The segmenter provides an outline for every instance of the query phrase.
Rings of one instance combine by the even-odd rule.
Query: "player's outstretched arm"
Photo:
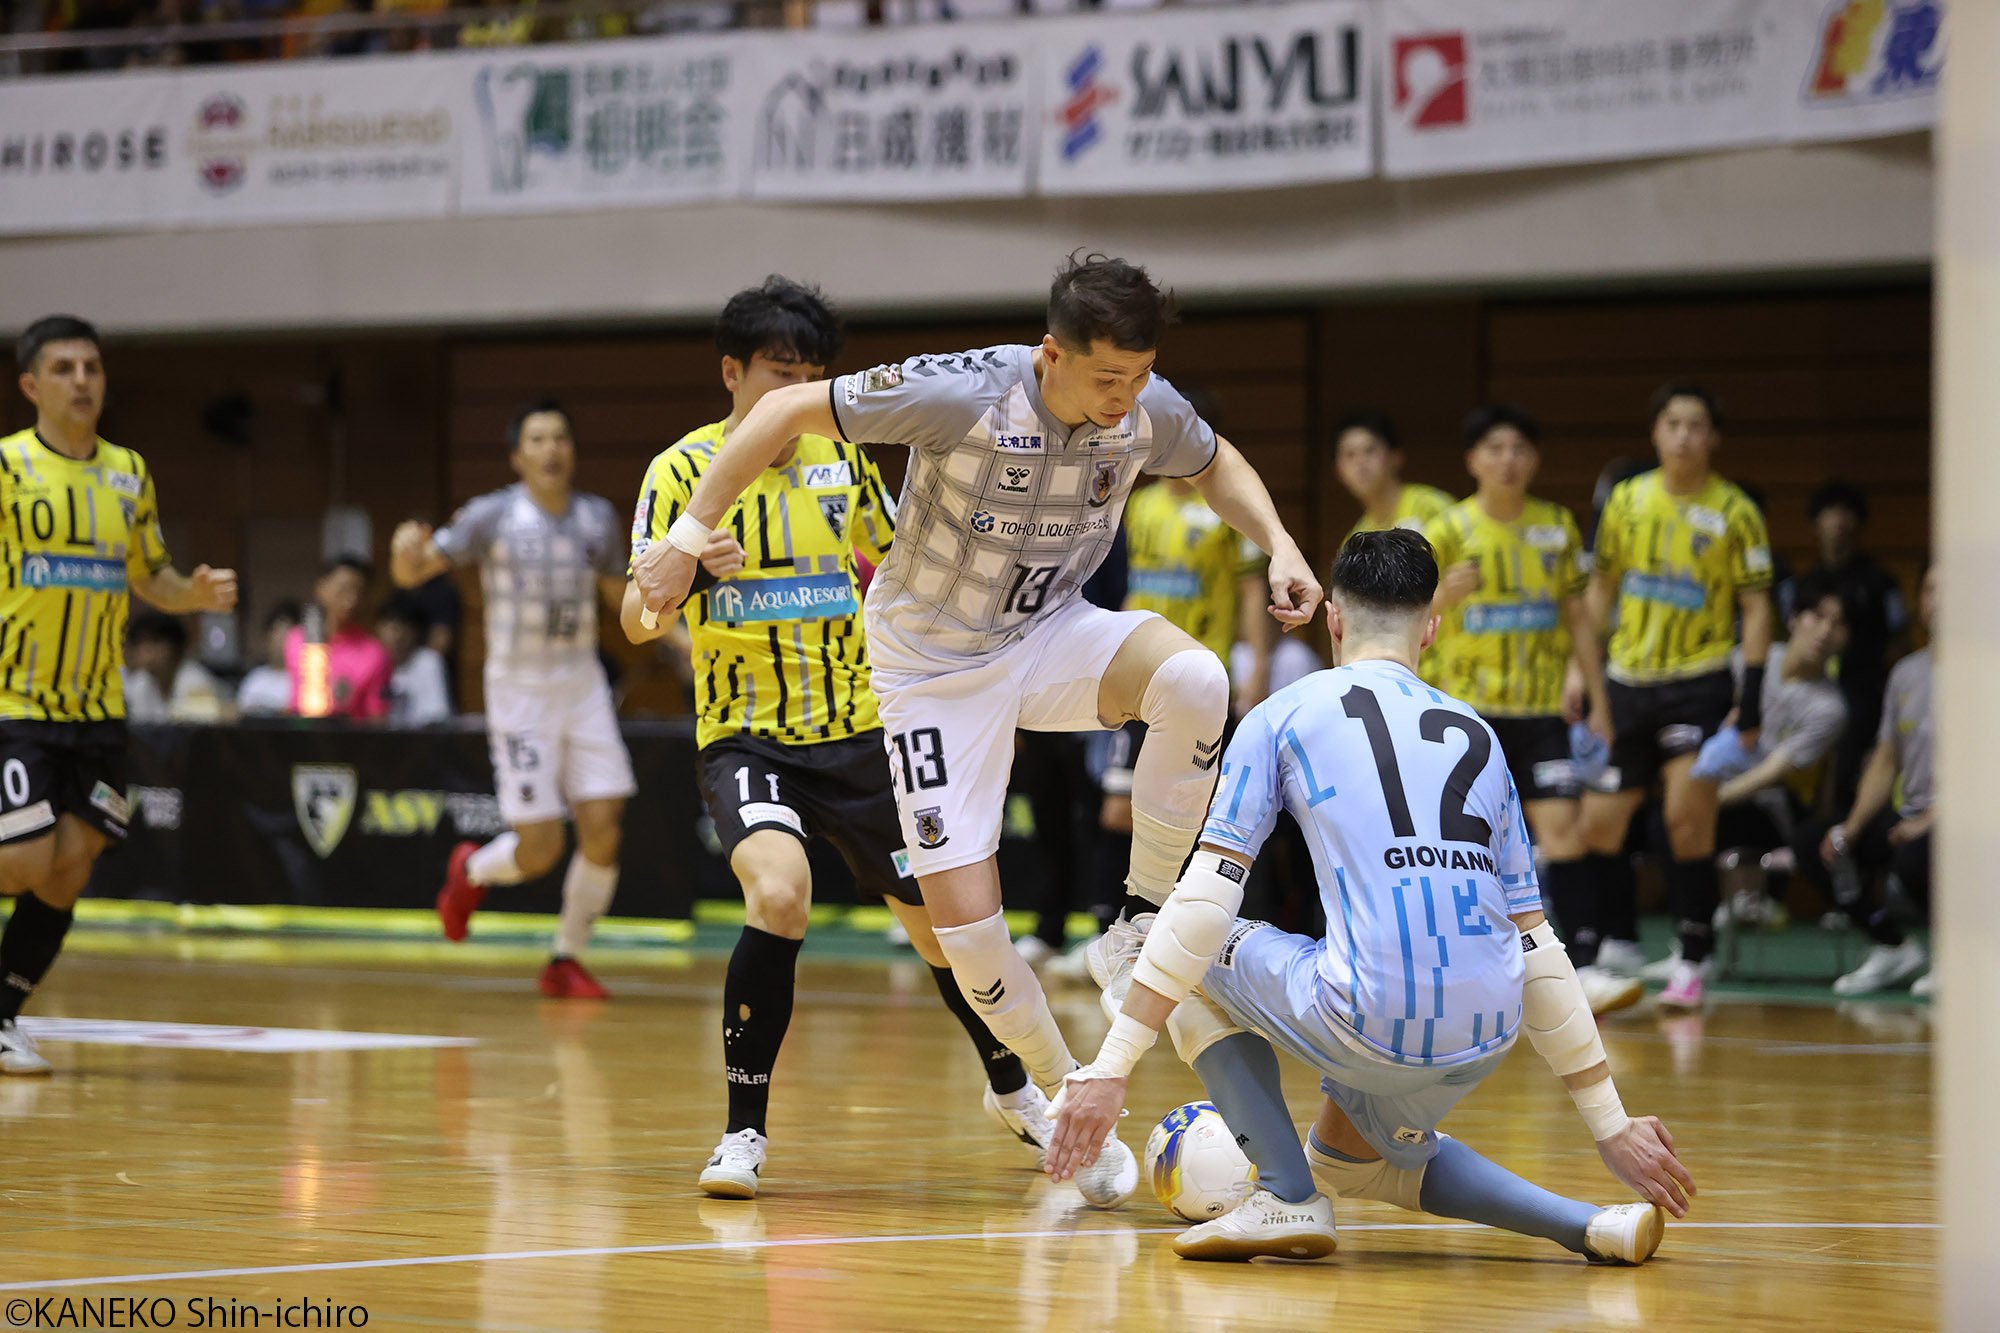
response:
[[[1284,528],[1264,483],[1242,454],[1224,438],[1216,436],[1216,455],[1205,470],[1190,479],[1209,505],[1224,522],[1249,539],[1271,557],[1268,578],[1271,594],[1270,614],[1288,630],[1309,623],[1323,592],[1308,562]]]
[[[453,564],[435,543],[433,530],[430,525],[414,521],[404,521],[392,533],[390,569],[392,580],[399,588],[414,588],[449,570]]]
[[[1522,1021],[1531,1044],[1563,1081],[1596,1140],[1600,1155],[1614,1175],[1641,1196],[1681,1218],[1696,1190],[1690,1174],[1675,1154],[1672,1137],[1657,1117],[1628,1117],[1614,1083],[1595,1020],[1563,944],[1539,910],[1511,917],[1520,930],[1526,961]]]
[[[777,388],[762,397],[713,456],[681,513],[662,540],[654,543],[633,561],[632,577],[640,590],[645,611],[655,617],[678,608],[688,595],[697,565],[718,525],[745,489],[781,454],[788,443],[802,434],[841,437],[826,381],[814,381]]]
[[[1193,855],[1167,902],[1160,908],[1133,971],[1131,988],[1093,1063],[1068,1075],[1056,1107],[1056,1126],[1046,1162],[1049,1175],[1060,1182],[1093,1162],[1123,1107],[1131,1070],[1156,1040],[1170,1013],[1200,982],[1225,941],[1239,909],[1250,862],[1243,853],[1204,843]]]
[[[233,609],[237,600],[237,577],[234,569],[214,569],[206,565],[199,565],[187,576],[169,566],[164,567],[142,580],[135,580],[131,586],[132,591],[159,610],[175,615],[196,612],[221,612]]]

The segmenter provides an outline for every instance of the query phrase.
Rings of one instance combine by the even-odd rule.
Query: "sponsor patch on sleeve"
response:
[[[856,393],[878,392],[900,386],[904,380],[903,367],[898,364],[887,364],[870,369],[850,378],[850,385]]]

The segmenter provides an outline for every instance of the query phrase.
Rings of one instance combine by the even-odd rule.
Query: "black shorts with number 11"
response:
[[[820,836],[835,846],[851,870],[863,897],[893,898],[912,905],[922,904],[917,881],[907,873],[903,835],[891,783],[891,773],[881,730],[875,729],[849,737],[793,747],[743,733],[718,739],[699,752],[698,783],[726,857],[753,831],[776,828],[805,842]]]

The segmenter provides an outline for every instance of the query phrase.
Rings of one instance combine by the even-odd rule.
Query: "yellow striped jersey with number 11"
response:
[[[171,562],[159,530],[153,480],[138,453],[98,440],[90,458],[74,460],[49,448],[31,428],[0,439],[0,564],[6,582],[0,592],[0,719],[70,723],[120,720],[125,715],[121,672],[130,583],[145,580]]]
[[[1475,497],[1456,504],[1431,521],[1424,532],[1433,547],[1441,576],[1468,560],[1478,563],[1480,586],[1444,614],[1428,680],[1490,717],[1537,717],[1558,714],[1571,641],[1560,616],[1563,604],[1583,594],[1588,582],[1581,566],[1581,537],[1571,513],[1560,505],[1530,497],[1517,520],[1503,521],[1490,516]]]
[[[1622,482],[1607,501],[1595,543],[1594,572],[1617,580],[1616,625],[1608,650],[1607,675],[1625,685],[1648,685],[1690,678],[1726,669],[1736,638],[1737,594],[1768,588],[1772,580],[1771,552],[1763,516],[1740,488],[1713,474],[1694,495],[1669,495],[1657,469]]]
[[[693,646],[700,748],[730,734],[747,733],[795,746],[842,738],[879,728],[862,620],[855,551],[879,564],[893,537],[894,509],[875,464],[860,446],[806,434],[788,464],[763,471],[725,515],[720,526],[734,535],[747,554],[743,570],[689,599],[684,609]],[[633,557],[665,536],[723,441],[722,423],[712,423],[690,433],[650,463],[633,523]]]

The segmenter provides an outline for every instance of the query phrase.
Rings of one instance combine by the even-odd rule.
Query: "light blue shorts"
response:
[[[1239,1027],[1252,1031],[1322,1074],[1322,1091],[1338,1104],[1369,1144],[1398,1169],[1416,1169],[1427,1163],[1438,1151],[1437,1124],[1505,1059],[1509,1047],[1467,1063],[1442,1068],[1399,1065],[1367,1057],[1344,1042],[1318,1007],[1323,982],[1316,970],[1320,941],[1239,918],[1219,960],[1205,975],[1200,989],[1220,1006]]]

